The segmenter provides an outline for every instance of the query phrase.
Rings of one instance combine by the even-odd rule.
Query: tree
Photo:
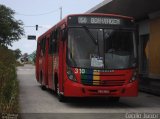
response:
[[[17,49],[13,51],[15,55],[16,60],[17,59],[21,57],[22,56],[21,51],[20,49]]]
[[[22,26],[23,24],[21,20],[16,20],[14,17],[15,12],[9,8],[5,7],[7,6],[1,5],[0,6],[0,45],[3,46],[12,46],[12,44],[14,41],[18,41],[23,34],[24,36],[24,30]]]

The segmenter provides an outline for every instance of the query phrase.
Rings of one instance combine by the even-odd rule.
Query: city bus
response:
[[[132,17],[110,14],[72,14],[74,15],[69,15],[47,31],[39,37],[37,41],[36,62],[36,77],[37,81],[41,84],[42,89],[50,89],[57,93],[59,101],[64,101],[68,97],[108,97],[117,102],[121,97],[134,97],[138,95],[137,53],[136,32],[136,26]]]

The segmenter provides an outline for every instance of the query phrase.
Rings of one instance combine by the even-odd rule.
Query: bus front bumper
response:
[[[97,96],[102,97],[133,97],[138,96],[138,80],[135,80],[134,82],[126,84],[127,85],[119,86],[107,86],[109,87],[105,86],[88,86],[78,83],[70,81],[66,81],[64,84],[64,96],[69,97],[99,97]]]

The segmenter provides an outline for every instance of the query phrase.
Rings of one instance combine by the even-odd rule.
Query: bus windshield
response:
[[[80,28],[69,28],[68,33],[67,61],[68,65],[72,67],[87,68],[108,69],[123,69],[130,68],[135,66],[136,51],[135,44],[135,38],[134,33],[135,32],[126,30],[106,29],[96,29],[84,27]]]

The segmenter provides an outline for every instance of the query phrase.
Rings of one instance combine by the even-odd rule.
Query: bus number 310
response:
[[[80,69],[76,68],[75,70],[75,74],[79,74],[77,73],[84,74],[85,73],[85,69]]]

